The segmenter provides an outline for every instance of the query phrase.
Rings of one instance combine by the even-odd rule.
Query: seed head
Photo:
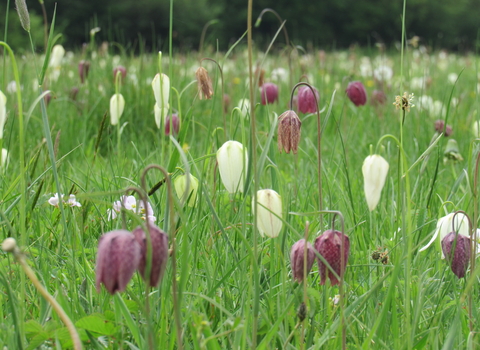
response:
[[[20,21],[23,28],[25,30],[30,33],[30,19],[28,9],[25,0],[15,0],[15,3],[17,11],[19,15]]]
[[[393,104],[398,109],[400,108],[407,112],[409,112],[411,107],[412,107],[416,106],[412,103],[414,98],[414,94],[407,95],[407,92],[403,92],[405,93],[401,96],[397,95]]]
[[[199,67],[196,71],[195,73],[198,85],[199,97],[201,100],[204,99],[211,99],[211,96],[212,98],[214,92],[212,86],[212,82],[208,74],[208,72],[205,68],[201,67]]]
[[[315,240],[315,248],[324,259],[330,265],[331,269],[320,259],[317,260],[320,272],[321,280],[321,285],[325,284],[327,277],[327,270],[328,272],[328,277],[332,285],[336,285],[340,283],[336,276],[332,271],[332,270],[341,278],[343,277],[348,260],[350,244],[348,236],[339,231],[327,230]]]
[[[288,154],[291,150],[295,154],[297,154],[301,133],[301,121],[296,113],[292,110],[288,110],[279,116],[278,129],[278,148],[281,153],[283,149]]]

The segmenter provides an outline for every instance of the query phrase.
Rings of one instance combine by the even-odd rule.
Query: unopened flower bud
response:
[[[167,264],[168,255],[168,237],[166,233],[154,225],[149,225],[152,250],[152,258],[149,281],[149,285],[153,287],[157,286],[159,282],[162,278]],[[141,248],[141,256],[138,267],[141,276],[145,279],[145,273],[147,254],[147,241],[145,233],[141,227],[138,227],[132,232]]]
[[[281,230],[283,224],[282,219],[282,203],[281,196],[275,191],[271,189],[265,189],[257,191],[257,202],[256,206],[253,197],[252,200],[252,209],[253,213],[257,212],[257,227],[260,234],[272,238],[277,237]]]
[[[187,175],[184,174],[177,177],[174,182],[174,187],[178,197],[181,199],[182,203],[188,200],[187,205],[191,207],[195,206],[197,198],[197,194],[199,183],[198,179],[189,173],[188,180],[189,180],[188,189],[187,188]]]
[[[348,84],[346,91],[347,95],[349,98],[357,107],[365,104],[367,100],[367,95],[366,90],[363,84],[359,81],[353,81]]]
[[[331,269],[320,259],[317,260],[321,278],[321,285],[324,285],[326,281],[328,271],[328,277],[332,285],[336,285],[340,283],[336,275],[337,275],[342,278],[344,274],[348,260],[350,246],[349,237],[341,232],[332,230],[327,230],[315,240],[315,248],[324,259],[330,265]],[[335,275],[332,270],[336,273]]]
[[[202,100],[203,99],[210,99],[213,95],[213,91],[212,82],[208,74],[208,72],[205,68],[201,67],[199,67],[196,71],[195,73],[198,85],[199,98]]]
[[[97,292],[100,292],[100,284],[103,283],[108,292],[113,295],[116,291],[120,292],[124,291],[127,285],[137,268],[139,264],[141,256],[141,248],[135,237],[131,232],[124,230],[114,230],[100,237],[97,256],[96,271],[96,286]]]
[[[271,104],[278,100],[278,88],[276,84],[272,83],[266,83],[262,85],[260,89],[261,93],[261,101],[262,105]]]
[[[222,182],[229,193],[243,192],[247,166],[248,162],[247,150],[239,141],[227,141],[217,150],[216,157]]]
[[[317,112],[318,108],[319,92],[314,88],[315,95],[309,87],[305,86],[298,87],[298,97],[297,102],[299,111],[302,113],[313,113]]]
[[[123,95],[119,93],[113,95],[110,100],[110,109],[111,125],[117,125],[121,116],[123,113],[125,105],[125,101]]]
[[[2,244],[2,250],[6,252],[13,252],[17,247],[16,241],[14,238],[10,237],[4,240]]]
[[[455,232],[451,232],[443,238],[442,243],[442,250],[445,256],[447,261],[450,265],[452,271],[459,279],[465,276],[469,263],[471,253],[470,238],[460,234],[458,234]]]
[[[364,178],[364,190],[367,203],[370,211],[374,210],[380,200],[381,192],[384,186],[389,167],[388,162],[384,158],[379,155],[374,154],[374,155],[369,156],[365,159],[362,167],[362,171]]]
[[[279,116],[278,127],[278,148],[281,153],[283,149],[288,154],[291,150],[295,154],[297,154],[301,133],[301,121],[296,113],[292,110],[288,110]]]
[[[315,252],[313,247],[310,243],[305,241],[305,239],[301,239],[294,244],[291,249],[290,255],[292,274],[294,279],[298,282],[304,281],[304,271],[307,276],[312,267],[315,260]],[[304,267],[305,252],[306,251],[306,270]],[[305,249],[305,245],[307,245],[306,249]]]

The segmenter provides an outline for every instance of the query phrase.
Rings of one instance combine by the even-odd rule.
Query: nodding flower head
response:
[[[96,286],[97,292],[100,292],[100,285],[103,284],[109,293],[113,295],[116,292],[120,292],[124,291],[134,272],[136,271],[141,258],[141,248],[135,237],[131,232],[124,230],[116,230],[107,233],[100,237],[97,256],[96,271]]]
[[[313,113],[317,112],[318,108],[319,93],[317,89],[313,88],[314,94],[309,87],[305,86],[298,87],[298,97],[297,102],[299,111],[302,113]]]
[[[301,239],[294,244],[291,249],[290,256],[293,279],[299,282],[304,280],[304,271],[307,276],[312,267],[315,260],[315,251],[312,245],[304,239]],[[305,254],[306,250],[306,266],[304,264]],[[307,245],[307,247],[304,246]]]
[[[277,101],[278,99],[278,87],[276,84],[272,83],[265,83],[260,87],[261,95],[261,103],[262,105],[271,104]]]
[[[447,137],[451,136],[453,134],[453,130],[451,126],[447,124],[446,127],[444,120],[438,119],[440,120],[436,120],[434,124],[435,131],[438,133],[443,133],[445,130],[444,136]]]
[[[152,250],[152,259],[149,278],[147,283],[152,287],[156,287],[162,278],[165,270],[168,258],[168,237],[166,233],[154,225],[150,225],[149,228]],[[145,232],[141,227],[138,227],[132,232],[141,249],[141,256],[138,267],[141,276],[145,279],[145,274],[147,254],[147,240]]]
[[[366,90],[363,84],[359,81],[353,81],[348,84],[346,91],[347,95],[351,101],[356,105],[354,106],[361,106],[366,104],[367,99],[367,95]]]
[[[248,161],[247,149],[239,142],[230,140],[224,143],[217,151],[216,156],[219,171],[222,182],[229,193],[243,192],[244,188],[244,183],[246,176],[246,172]]]
[[[206,69],[202,67],[199,67],[196,71],[195,73],[198,85],[199,98],[202,99],[211,99],[214,93],[211,80]]]
[[[321,285],[324,285],[328,276],[332,285],[338,285],[340,282],[336,275],[342,278],[344,274],[348,260],[350,246],[349,237],[341,232],[332,230],[327,230],[315,240],[315,248],[318,252],[330,266],[329,268],[321,259],[317,260],[320,272],[321,280]]]
[[[279,115],[278,128],[278,148],[281,153],[283,149],[288,154],[291,150],[295,154],[297,154],[301,133],[301,121],[297,114],[293,110],[289,110]]]
[[[81,83],[83,84],[88,76],[89,71],[90,67],[90,62],[85,60],[83,60],[79,62],[78,66],[78,70]]]
[[[461,278],[465,276],[469,264],[471,252],[470,238],[460,234],[458,234],[455,232],[451,232],[445,236],[441,242],[443,254],[444,254],[450,266],[453,273],[459,278]]]

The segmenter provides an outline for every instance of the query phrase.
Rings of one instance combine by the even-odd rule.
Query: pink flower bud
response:
[[[90,62],[89,61],[81,60],[78,66],[78,70],[81,83],[83,84],[88,76],[90,66]]]
[[[315,252],[313,247],[310,243],[306,243],[305,239],[301,239],[294,244],[291,249],[290,257],[291,261],[291,267],[294,280],[299,282],[303,281],[304,275],[304,266],[305,248],[305,244],[308,244],[306,249],[307,253],[306,262],[306,272],[307,276],[310,271],[315,260]]]
[[[124,230],[115,230],[101,236],[99,242],[96,267],[96,286],[97,292],[100,292],[100,284],[103,283],[108,292],[113,295],[116,291],[120,292],[124,291],[133,274],[136,270],[140,261],[141,255],[141,247],[137,242],[134,235],[128,231]]]
[[[442,243],[442,250],[446,258],[450,265],[452,271],[459,279],[465,276],[469,263],[471,253],[470,238],[454,232],[451,232],[443,238]]]
[[[260,89],[261,93],[261,101],[262,105],[271,104],[278,100],[278,88],[276,84],[272,83],[264,83],[261,87]]]
[[[333,271],[341,278],[343,277],[348,260],[350,244],[348,236],[336,230],[327,230],[315,240],[315,248],[330,266]],[[328,272],[328,277],[332,285],[338,285],[340,282],[335,275],[325,263],[320,259],[317,260],[321,278],[321,285],[325,284],[327,277],[327,270]]]
[[[168,258],[168,238],[167,234],[154,225],[150,225],[150,235],[152,247],[152,259],[149,282],[148,282],[151,287],[156,287],[162,278],[165,270]],[[138,227],[132,232],[141,248],[141,258],[138,267],[141,275],[145,280],[145,273],[147,253],[147,242],[145,233],[141,227]]]
[[[172,115],[172,122],[170,122],[170,116],[167,116],[165,122],[165,135],[168,136],[170,135],[170,129],[171,125],[169,124],[172,124],[173,130],[173,134],[174,136],[178,135],[179,130],[180,126],[180,120],[177,113],[176,115],[176,113]]]
[[[305,86],[298,87],[298,97],[297,102],[299,111],[302,113],[313,113],[317,112],[318,108],[318,104],[319,96],[318,90],[314,88],[313,89],[315,92],[315,96],[312,91],[309,87]]]
[[[120,65],[113,69],[113,73],[114,83],[115,83],[118,71],[121,75],[120,79],[120,83],[124,83],[126,76],[127,72],[125,67]]]
[[[365,104],[367,100],[367,95],[366,90],[363,84],[359,81],[354,81],[349,83],[347,87],[346,92],[350,100],[357,106],[365,105]]]

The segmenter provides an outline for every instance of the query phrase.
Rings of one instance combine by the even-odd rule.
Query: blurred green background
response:
[[[253,4],[253,21],[264,8],[273,8],[285,22],[292,43],[307,48],[311,46],[328,49],[343,48],[356,44],[369,47],[381,42],[389,48],[401,39],[401,21],[403,0],[373,0],[363,1],[341,0],[294,1],[280,0],[255,0]],[[71,49],[76,48],[89,40],[89,29],[99,26],[102,30],[96,35],[99,41],[117,42],[124,46],[137,50],[142,46],[148,51],[166,50],[168,46],[169,12],[169,0],[85,0],[81,1],[65,0],[44,0],[49,23],[52,18],[55,4],[57,4],[57,31],[63,33],[63,45]],[[480,0],[408,0],[407,4],[406,29],[407,39],[418,35],[421,44],[434,49],[448,49],[462,51],[474,51],[479,32]],[[203,27],[210,21],[219,20],[208,28],[205,39],[205,45],[224,51],[245,32],[248,0],[174,0],[173,38],[175,47],[183,51],[198,49]],[[279,21],[272,13],[266,13],[259,27],[254,29],[254,38],[258,45],[267,45],[279,27]],[[4,0],[0,5],[0,13],[4,14],[9,2],[11,13],[8,35],[13,46],[24,47],[25,35],[21,31],[14,9],[14,0]],[[27,2],[32,18],[32,33],[39,48],[43,46],[42,11],[39,1],[31,0]],[[5,16],[0,16],[0,27],[3,34],[5,26]]]

